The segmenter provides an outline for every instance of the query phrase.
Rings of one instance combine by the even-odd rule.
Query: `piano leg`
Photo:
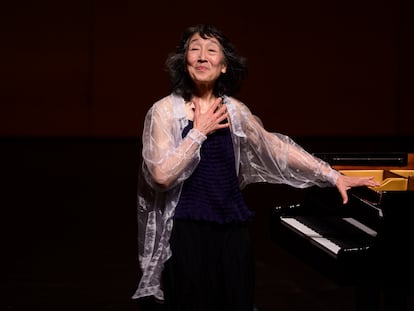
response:
[[[356,311],[379,311],[381,303],[381,293],[380,289],[378,285],[374,283],[362,281],[355,285],[355,301]]]
[[[403,311],[408,310],[407,295],[408,295],[407,290],[405,287],[395,286],[386,286],[384,289],[384,310],[394,310]]]
[[[355,299],[356,311],[377,311],[381,310],[388,311],[407,311],[408,309],[407,294],[408,296],[407,289],[404,287],[387,285],[383,286],[375,282],[363,282],[355,285]]]

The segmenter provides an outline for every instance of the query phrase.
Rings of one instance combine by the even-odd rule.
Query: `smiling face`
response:
[[[193,81],[198,85],[208,85],[212,86],[221,74],[226,72],[226,66],[221,45],[217,39],[213,37],[202,38],[198,32],[190,38],[186,57],[187,67],[187,71]]]

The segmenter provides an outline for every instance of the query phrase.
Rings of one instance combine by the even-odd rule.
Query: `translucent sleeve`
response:
[[[245,135],[245,143],[241,145],[241,155],[240,153],[242,177],[241,178],[241,184],[247,184],[253,182],[260,182],[281,183],[300,188],[309,187],[315,185],[323,187],[330,186],[334,186],[340,173],[335,170],[326,162],[314,156],[305,150],[288,136],[278,133],[270,132],[265,129],[258,118],[252,114],[248,108],[242,104],[238,113]]]
[[[171,101],[163,101],[153,105],[148,112],[145,119],[142,139],[143,145],[143,149],[142,154],[144,162],[144,176],[149,184],[156,189],[163,190],[167,190],[173,187],[190,176],[199,162],[200,158],[200,146],[207,137],[196,129],[191,129],[184,139],[181,136],[181,131],[180,122],[174,116]]]

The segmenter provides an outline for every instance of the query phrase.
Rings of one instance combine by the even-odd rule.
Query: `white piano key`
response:
[[[312,229],[300,222],[296,219],[291,217],[281,217],[281,221],[286,223],[292,227],[299,231],[307,236],[319,237],[323,237],[321,235]]]
[[[297,220],[297,219],[289,217],[281,217],[281,221],[309,238],[313,241],[320,247],[324,250],[328,250],[334,254],[336,256],[341,248],[338,245],[327,239],[312,229]]]
[[[363,224],[357,220],[351,217],[347,218],[341,218],[345,221],[351,224],[371,236],[376,237],[377,233],[376,231]]]
[[[316,241],[316,242],[324,247],[329,250],[336,255],[337,255],[341,247],[329,240],[323,237],[311,237],[312,240]]]

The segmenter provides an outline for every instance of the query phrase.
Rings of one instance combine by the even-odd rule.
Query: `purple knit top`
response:
[[[233,146],[230,130],[226,128],[217,131],[209,135],[201,147],[201,158],[199,164],[193,173],[184,183],[178,204],[177,204],[174,217],[181,219],[204,220],[218,223],[243,222],[249,219],[254,214],[246,205],[241,192],[235,168],[235,162]],[[183,131],[182,136],[185,137],[190,129],[194,126],[190,120],[188,125]]]

